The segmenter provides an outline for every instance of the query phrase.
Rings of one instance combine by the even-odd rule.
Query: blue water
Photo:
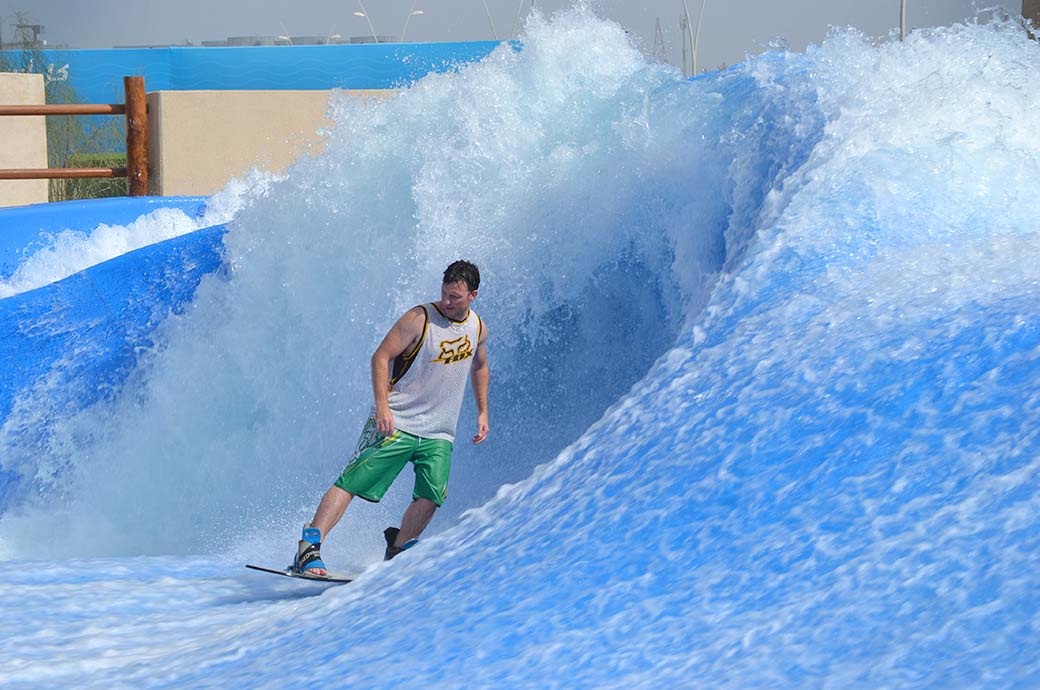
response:
[[[288,683],[357,687],[1030,688],[1040,686],[1040,435],[1035,431],[1040,405],[1040,143],[1040,47],[1001,19],[913,33],[903,45],[840,31],[803,53],[771,52],[691,82],[640,55],[619,27],[576,10],[529,25],[520,54],[506,48],[457,74],[432,75],[388,103],[337,102],[329,146],[243,205],[225,226],[220,269],[200,275],[197,289],[153,330],[104,395],[91,398],[23,395],[0,429],[3,471],[23,488],[0,505],[0,676],[9,687],[282,687]],[[286,563],[300,527],[350,451],[371,401],[366,360],[399,312],[436,294],[441,269],[459,255],[480,264],[484,280],[475,306],[488,323],[492,366],[491,438],[479,447],[458,443],[449,500],[420,545],[389,564],[380,563],[381,528],[396,522],[411,489],[405,477],[382,504],[353,506],[322,549],[336,569],[363,571],[357,583],[335,588],[245,572],[242,562]],[[472,405],[466,402],[459,437],[472,433]]]

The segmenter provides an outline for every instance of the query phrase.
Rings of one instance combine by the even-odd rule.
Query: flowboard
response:
[[[316,582],[337,583],[348,583],[356,579],[355,575],[331,572],[326,576],[309,575],[302,573],[298,573],[288,568],[282,568],[282,569],[246,564],[247,568],[255,570],[293,578],[307,580]]]

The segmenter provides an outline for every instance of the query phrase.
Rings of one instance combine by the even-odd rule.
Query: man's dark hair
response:
[[[479,289],[480,277],[479,270],[477,266],[465,260],[458,260],[449,265],[444,272],[442,284],[447,284],[461,281],[465,283],[470,291],[475,291]]]

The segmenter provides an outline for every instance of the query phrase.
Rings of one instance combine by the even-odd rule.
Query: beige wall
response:
[[[39,116],[1,116],[0,121],[0,168],[6,169],[23,168],[47,168],[47,146],[45,117]],[[0,105],[39,105],[45,102],[44,77],[38,74],[0,73]],[[48,201],[48,180],[0,180],[0,207],[21,205]]]
[[[330,91],[158,91],[148,94],[150,186],[155,195],[209,195],[223,188],[231,178],[242,175],[252,168],[277,173],[284,172],[303,152],[319,152],[324,146],[324,141],[317,132],[332,125],[325,117]],[[389,95],[389,91],[347,91],[360,97]]]

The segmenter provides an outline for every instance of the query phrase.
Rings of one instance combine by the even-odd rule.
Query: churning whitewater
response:
[[[281,687],[288,683],[386,687],[1024,688],[1040,685],[1040,433],[1040,197],[1040,48],[1013,22],[994,17],[879,43],[845,30],[800,54],[777,50],[694,80],[646,59],[621,28],[580,8],[530,22],[522,42],[452,74],[432,75],[385,102],[333,96],[325,148],[247,195],[223,234],[220,265],[133,350],[133,366],[88,399],[58,395],[62,370],[92,351],[85,338],[15,399],[0,428],[0,675],[8,687]],[[477,262],[484,278],[476,307],[489,325],[492,378],[490,441],[456,448],[450,498],[419,547],[381,564],[381,528],[396,521],[410,494],[406,476],[381,505],[354,506],[322,547],[328,564],[363,575],[341,588],[294,582],[243,570],[245,561],[284,565],[320,494],[343,466],[371,404],[367,358],[400,312],[437,294],[441,270],[456,257]],[[55,278],[34,277],[30,254],[18,276],[26,291]],[[458,436],[470,434],[472,405],[466,402]]]

